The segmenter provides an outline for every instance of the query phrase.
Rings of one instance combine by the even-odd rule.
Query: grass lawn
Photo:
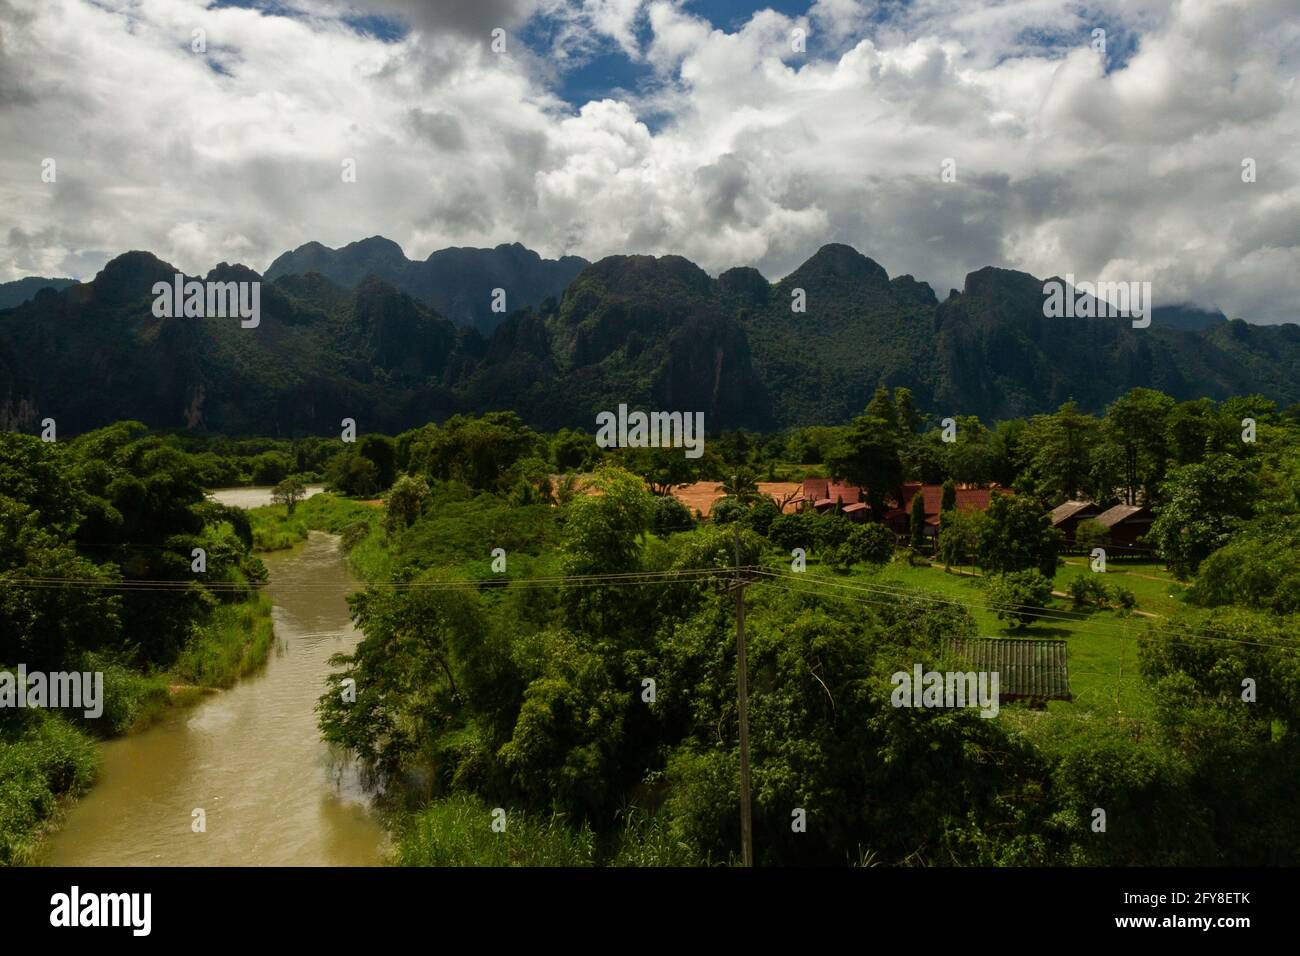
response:
[[[1179,581],[1157,561],[1109,562],[1103,578],[1108,587],[1118,585],[1126,588],[1135,594],[1140,609],[1162,615],[1171,615],[1185,606],[1182,598],[1188,587]],[[1070,579],[1081,573],[1091,573],[1089,559],[1081,556],[1065,557],[1065,566],[1058,569],[1054,584],[1056,590],[1065,591]]]
[[[1069,676],[1074,702],[1050,702],[1049,710],[1084,708],[1113,715],[1119,708],[1127,716],[1141,716],[1147,708],[1146,690],[1137,673],[1136,639],[1146,626],[1148,619],[1112,610],[1074,607],[1068,599],[1054,599],[1046,614],[1052,617],[1027,626],[1014,626],[1011,621],[1000,620],[987,605],[987,595],[978,577],[946,572],[942,567],[907,565],[905,558],[873,571],[860,567],[848,575],[836,575],[810,561],[807,574],[854,586],[899,587],[917,590],[941,599],[962,602],[975,619],[981,636],[1068,640],[1069,647]],[[1168,597],[1172,580],[1167,575],[1164,582],[1140,578],[1133,574],[1114,573],[1107,583],[1119,582],[1134,592],[1140,609],[1162,613],[1161,608],[1178,606],[1177,599]],[[1058,590],[1081,568],[1070,566],[1057,575]],[[1156,572],[1144,567],[1139,573],[1156,577]]]

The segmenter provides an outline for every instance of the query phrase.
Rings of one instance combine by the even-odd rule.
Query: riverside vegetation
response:
[[[80,712],[0,708],[0,864],[32,862],[42,832],[56,820],[61,800],[81,793],[95,778],[97,741],[149,724],[164,708],[214,687],[226,687],[264,662],[273,640],[269,601],[254,591],[266,572],[252,550],[251,529],[244,513],[205,498],[200,463],[169,441],[127,421],[59,444],[11,433],[0,434],[0,669],[13,671],[20,663],[39,671],[101,671],[104,675],[105,712],[97,719],[85,719]],[[194,548],[206,551],[206,572],[192,571]]]
[[[391,473],[385,508],[328,494],[251,514],[255,538],[274,542],[320,528],[341,534],[356,572],[374,585],[349,599],[363,642],[341,658],[318,710],[325,739],[357,756],[391,819],[399,864],[679,865],[733,862],[738,854],[734,599],[689,571],[730,568],[736,560],[772,570],[747,596],[755,844],[761,864],[1293,864],[1300,860],[1300,762],[1296,576],[1300,571],[1300,422],[1261,398],[1177,403],[1156,391],[1134,390],[1094,417],[1067,403],[1058,412],[987,426],[961,418],[957,443],[944,443],[904,390],[881,392],[849,426],[719,435],[699,463],[656,449],[603,452],[578,433],[535,434],[509,412],[454,419],[372,443],[370,467],[333,463],[335,477],[362,476],[361,496],[373,497],[375,474]],[[947,639],[992,634],[1067,639],[1077,699],[1043,708],[1008,703],[994,721],[970,711],[892,709],[889,676],[920,661],[941,664]],[[1002,481],[1012,491],[984,516],[946,516],[937,555],[916,553],[875,525],[859,526],[838,515],[782,514],[755,492],[754,475],[789,477],[819,470],[885,489],[906,478]],[[1160,558],[1109,571],[1106,586],[1071,586],[1087,565],[1066,555],[1044,515],[1050,505],[1083,493],[1104,503],[1135,494],[1158,514],[1148,541]],[[693,478],[718,480],[729,492],[705,523],[660,490]],[[653,583],[560,581],[561,576],[620,573],[662,575]],[[788,575],[792,547],[809,551],[807,574]],[[1241,417],[1258,420],[1256,442],[1242,442]],[[1106,810],[1108,830],[1092,831],[1093,809]],[[493,571],[492,549],[506,551],[506,572]],[[807,831],[791,826],[802,809]]]

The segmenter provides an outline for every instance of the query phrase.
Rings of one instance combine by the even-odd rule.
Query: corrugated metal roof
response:
[[[1051,523],[1055,526],[1089,509],[1095,514],[1100,514],[1102,509],[1094,503],[1089,501],[1069,500],[1056,507],[1051,513]]]
[[[953,639],[948,645],[951,653],[969,662],[974,670],[999,673],[999,699],[1072,700],[1068,677],[1068,648],[1065,640],[1001,638]]]
[[[1145,505],[1134,505],[1118,504],[1099,515],[1095,518],[1102,526],[1110,528],[1122,522],[1130,520],[1147,523],[1151,522],[1151,514]]]

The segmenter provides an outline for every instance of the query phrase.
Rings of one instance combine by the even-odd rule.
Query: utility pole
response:
[[[736,602],[736,628],[737,678],[739,726],[741,825],[741,845],[742,867],[753,867],[752,821],[750,795],[747,670],[746,665],[746,647],[744,625],[744,592],[749,583],[741,578],[740,569],[739,527],[733,524],[733,536],[735,552],[735,578],[730,590],[734,591]]]

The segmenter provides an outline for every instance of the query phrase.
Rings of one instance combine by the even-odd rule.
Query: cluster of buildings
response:
[[[1094,520],[1107,531],[1107,543],[1109,547],[1130,548],[1140,548],[1142,539],[1150,529],[1154,516],[1146,505],[1119,504],[1106,509],[1091,501],[1071,500],[1061,504],[1050,513],[1052,525],[1062,532],[1067,542],[1073,543],[1079,526],[1083,521]]]
[[[758,492],[772,499],[784,512],[811,510],[821,513],[837,511],[850,520],[861,522],[874,519],[864,488],[826,478],[809,478],[801,482],[759,482]],[[1079,523],[1094,518],[1107,532],[1107,544],[1111,547],[1139,549],[1154,517],[1146,505],[1116,505],[1107,509],[1091,501],[1070,500],[1060,505],[1049,514],[1052,525],[1062,531],[1066,541],[1073,544]],[[919,492],[924,503],[925,525],[924,534],[928,537],[937,536],[941,522],[942,485],[906,481],[896,495],[887,495],[885,511],[877,518],[898,535],[909,534],[912,501]],[[702,481],[676,487],[670,492],[693,511],[708,519],[714,504],[724,496],[717,481]],[[967,513],[987,510],[994,494],[1006,492],[997,486],[983,488],[959,486],[955,490],[956,510]]]

